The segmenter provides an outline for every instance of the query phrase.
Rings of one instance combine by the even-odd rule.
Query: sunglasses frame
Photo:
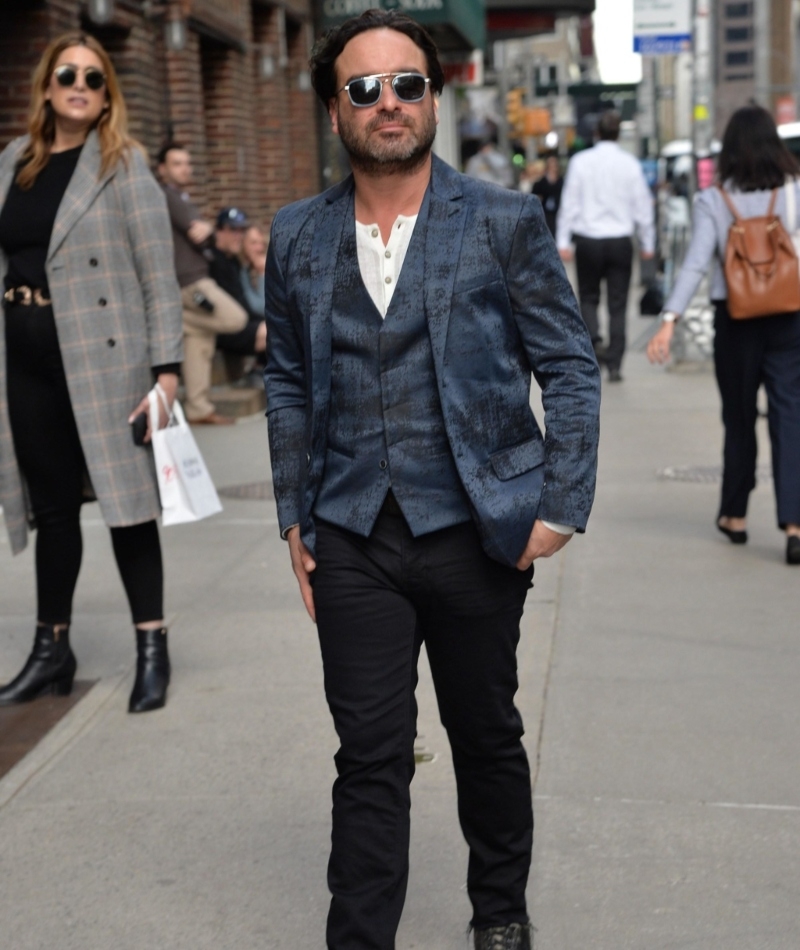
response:
[[[351,104],[356,108],[371,108],[380,102],[385,84],[391,82],[393,94],[401,102],[407,104],[417,104],[423,100],[431,79],[418,72],[407,72],[365,75],[351,80],[336,93],[337,97],[341,92],[346,91]],[[378,96],[374,102],[364,103],[355,102],[350,91],[350,85],[366,80],[376,80],[380,82]],[[424,81],[423,92],[418,99],[406,99],[399,95],[395,86],[396,81],[406,77],[419,77]]]
[[[63,64],[53,69],[53,75],[61,88],[70,88],[74,86],[78,78],[79,69],[83,69],[84,82],[87,88],[95,92],[99,92],[106,86],[107,82],[105,74],[99,69],[93,66],[84,67],[77,67],[67,64]],[[63,82],[61,76],[68,72],[73,74],[70,82]],[[91,83],[95,80],[90,80],[90,77],[99,76],[101,80],[100,84],[95,86]]]

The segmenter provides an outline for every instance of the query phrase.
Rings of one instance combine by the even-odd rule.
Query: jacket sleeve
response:
[[[279,213],[274,222],[267,256],[265,282],[265,317],[267,325],[267,358],[264,376],[267,400],[268,435],[275,496],[281,535],[286,537],[286,531],[300,521],[300,496],[303,473],[307,466],[306,448],[304,444],[307,392],[302,326],[299,316],[293,313],[287,294],[285,266],[279,259],[281,244]]]
[[[533,375],[541,388],[545,417],[545,480],[538,518],[584,531],[594,498],[599,432],[600,376],[591,341],[563,266],[546,226],[540,202],[532,197],[526,200],[518,220],[512,243],[507,272],[508,291],[515,318]]]
[[[147,332],[150,367],[182,362],[183,357],[182,332],[182,304],[175,272],[171,228],[164,195],[138,149],[134,148],[127,157],[127,168],[123,162],[114,177],[125,217],[130,249],[143,297]]]

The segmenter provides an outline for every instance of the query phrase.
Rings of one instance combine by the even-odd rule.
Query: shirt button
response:
[[[378,237],[379,233],[378,229],[373,229],[371,233],[372,237]]]
[[[393,279],[389,276],[388,275],[385,279],[385,281],[387,284],[391,284],[392,280]]]
[[[101,307],[105,307],[107,305],[107,301],[106,298],[101,297],[98,301],[98,305]]]
[[[89,261],[90,266],[93,267],[97,267],[98,265],[98,261],[96,258],[92,257]]]
[[[385,253],[385,257],[387,258],[391,258],[391,252],[390,250],[386,250]]]
[[[381,470],[385,470],[388,466],[388,462],[384,459],[383,459],[379,462],[379,466]]]
[[[110,337],[107,341],[107,345],[109,348],[113,348],[116,344],[116,343],[115,339],[111,338]]]

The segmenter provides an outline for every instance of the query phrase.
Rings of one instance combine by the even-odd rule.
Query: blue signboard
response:
[[[634,36],[634,52],[646,55],[668,55],[691,51],[691,34],[684,35],[649,36]]]

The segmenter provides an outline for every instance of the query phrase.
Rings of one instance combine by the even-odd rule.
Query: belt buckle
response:
[[[36,288],[33,292],[33,301],[36,305],[40,307],[44,307],[50,304],[51,300],[49,298],[45,298],[39,288]]]

